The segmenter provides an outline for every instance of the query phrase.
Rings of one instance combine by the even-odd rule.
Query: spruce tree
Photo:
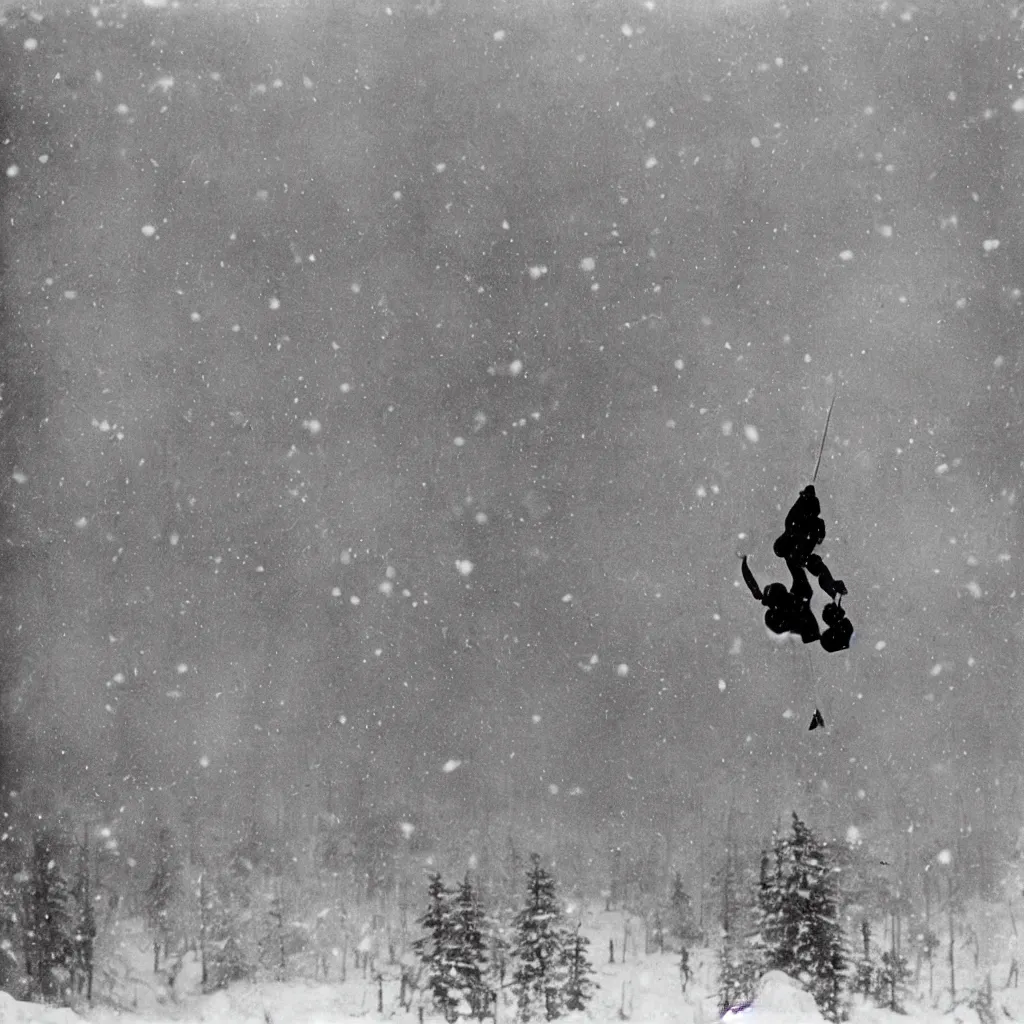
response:
[[[94,970],[94,954],[97,931],[91,884],[90,855],[88,826],[86,828],[84,841],[79,850],[78,865],[72,894],[74,898],[72,971],[76,990],[80,993],[84,990],[87,1000],[91,1001]]]
[[[452,1022],[457,1018],[461,996],[457,984],[457,955],[455,939],[456,926],[452,892],[445,887],[442,877],[438,872],[429,877],[427,910],[418,922],[427,934],[414,941],[413,948],[426,970],[426,981],[435,1005],[444,1015],[447,1021]]]
[[[153,935],[153,973],[159,970],[161,948],[167,957],[171,933],[171,909],[178,887],[180,866],[175,855],[171,830],[165,825],[159,828],[156,838],[153,873],[145,894],[145,908],[148,927]]]
[[[593,995],[593,991],[596,986],[593,980],[593,968],[587,954],[589,940],[580,933],[580,924],[578,921],[571,931],[567,933],[564,943],[564,961],[566,973],[563,989],[564,1008],[569,1011],[583,1011]]]
[[[495,995],[495,1000],[504,989],[511,953],[509,937],[511,929],[512,911],[507,907],[499,907],[492,910],[485,918],[485,928],[489,966],[489,980]]]
[[[827,1020],[838,1021],[842,1014],[842,988],[847,964],[834,878],[827,864],[827,850],[822,847],[822,856],[825,860],[824,872],[811,888],[809,901],[809,920],[805,935],[804,956],[808,962],[811,976],[810,990]]]
[[[66,879],[57,861],[57,843],[52,834],[41,832],[34,839],[26,891],[26,929],[24,942],[27,972],[31,993],[47,1001],[55,1001],[63,989],[62,973],[70,966],[74,951],[69,904],[70,896]]]
[[[752,903],[752,885],[734,850],[730,845],[722,867],[715,879],[720,892],[721,902],[721,942],[718,955],[719,1004],[722,1011],[753,998],[756,983],[764,970],[759,927],[760,916]]]
[[[871,931],[869,921],[865,918],[861,923],[862,947],[861,955],[855,966],[853,990],[864,996],[870,996],[874,990],[875,966],[871,949]]]
[[[681,873],[677,870],[674,874],[670,898],[671,915],[670,934],[683,946],[688,946],[698,940],[698,931],[694,917],[692,898],[686,890],[683,881]]]
[[[563,930],[561,926],[561,913],[556,899],[554,878],[542,865],[538,854],[533,853],[528,873],[526,902],[514,919],[514,956],[516,963],[512,984],[516,996],[519,1015],[523,1022],[529,1021],[540,1011],[549,1022],[561,1015],[563,1009],[564,963]]]
[[[776,837],[774,849],[774,872],[770,873],[761,894],[765,913],[765,937],[766,967],[771,970],[778,970],[802,981],[809,965],[801,960],[802,941],[808,912],[807,901],[810,891],[810,882],[807,873],[812,859],[810,831],[794,813],[792,835]]]
[[[782,971],[803,982],[814,997],[823,1016],[835,1022],[841,1014],[841,989],[846,963],[842,932],[838,917],[838,893],[828,849],[817,840],[795,812],[791,835],[775,840],[775,870],[762,879],[761,901],[764,924],[766,968]]]
[[[261,966],[268,971],[274,981],[285,981],[288,975],[287,934],[285,918],[285,902],[280,879],[276,879],[273,890],[267,895],[267,910],[263,933],[259,939],[259,955]]]
[[[758,922],[759,928],[758,939],[765,962],[765,970],[773,968],[776,957],[776,951],[780,945],[783,932],[781,923],[782,919],[780,875],[780,867],[778,855],[778,836],[773,857],[766,850],[762,851],[760,866],[758,894]]]
[[[23,974],[18,955],[21,944],[23,917],[23,903],[15,851],[10,831],[0,833],[0,990],[16,994],[21,986]],[[6,815],[0,818],[0,827],[4,827]]]
[[[472,1015],[482,1020],[489,1014],[495,993],[487,982],[488,958],[484,933],[486,924],[478,893],[474,888],[468,872],[455,894],[453,941],[456,984]]]
[[[894,951],[887,950],[882,953],[880,966],[876,969],[874,995],[877,1005],[896,1013],[905,1013],[904,1003],[907,991],[907,986],[911,973],[906,957]]]
[[[226,988],[230,983],[250,978],[253,972],[252,958],[246,940],[247,926],[251,920],[250,899],[246,876],[236,869],[221,872],[212,886],[204,877],[202,889],[206,902],[203,928],[204,932],[206,991]]]

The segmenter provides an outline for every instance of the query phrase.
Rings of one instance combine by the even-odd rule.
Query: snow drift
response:
[[[795,980],[780,971],[769,971],[760,980],[755,998],[751,1004],[726,1011],[722,1018],[723,1024],[826,1024],[812,996]]]

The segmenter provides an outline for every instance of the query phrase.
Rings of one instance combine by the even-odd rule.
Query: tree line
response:
[[[143,919],[151,946],[153,972],[173,1000],[177,974],[193,956],[206,992],[244,979],[308,977],[345,980],[349,959],[381,988],[386,975],[400,981],[403,1006],[420,991],[448,1017],[487,1017],[510,992],[520,1017],[552,1019],[585,1003],[592,991],[586,939],[564,919],[551,876],[535,855],[526,864],[512,845],[508,873],[475,872],[450,889],[439,874],[430,877],[425,915],[418,917],[414,861],[368,904],[354,861],[338,846],[334,830],[312,848],[308,865],[292,852],[241,834],[231,845],[194,855],[169,826],[157,823],[149,838],[149,856],[140,864],[116,849],[109,830],[14,829],[0,832],[0,987],[19,997],[56,1002],[92,997],[93,987],[107,982],[103,943],[116,933],[118,919]],[[718,994],[723,1009],[751,998],[763,973],[778,969],[804,982],[829,1020],[840,1019],[849,1000],[859,995],[896,1012],[904,1009],[912,977],[920,984],[923,964],[930,996],[936,967],[947,968],[951,1001],[971,1004],[986,1022],[992,1002],[990,979],[966,987],[957,970],[957,954],[971,939],[971,928],[958,921],[963,897],[954,887],[953,854],[935,857],[922,916],[897,878],[887,890],[877,857],[857,852],[855,842],[824,842],[795,814],[790,828],[757,856],[743,857],[731,841],[710,889],[719,905]],[[682,874],[636,877],[619,847],[609,851],[610,885],[601,893],[607,911],[616,902],[625,915],[622,934],[609,939],[609,963],[642,952],[677,953],[684,992],[690,979],[689,949],[709,944]],[[639,950],[633,928],[638,916],[644,923]],[[411,946],[419,959],[415,972],[404,954]],[[912,972],[907,953],[917,951],[917,969]],[[425,933],[412,943],[417,920]]]
[[[526,894],[521,909],[513,916],[508,937],[498,918],[485,912],[480,892],[468,874],[456,888],[447,888],[440,874],[433,874],[429,881],[427,910],[419,920],[424,933],[413,945],[425,974],[424,985],[433,1003],[450,1023],[464,1016],[482,1020],[492,1014],[497,1021],[500,995],[507,988],[513,993],[518,1020],[528,1022],[535,1019],[554,1020],[571,1011],[584,1009],[594,991],[593,970],[587,951],[589,940],[581,934],[579,922],[568,924],[557,897],[554,877],[542,864],[539,854],[533,854],[526,878]]]

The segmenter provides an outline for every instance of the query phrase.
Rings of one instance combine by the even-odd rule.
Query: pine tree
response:
[[[246,941],[246,929],[251,919],[250,900],[246,876],[236,869],[221,872],[213,886],[203,878],[202,891],[205,901],[203,930],[204,934],[206,990],[211,991],[227,987],[230,983],[250,978],[253,972],[252,959]]]
[[[275,981],[285,981],[288,974],[288,958],[287,954],[284,897],[280,879],[276,879],[273,891],[267,895],[267,917],[264,932],[259,941],[259,949],[261,965],[268,970]]]
[[[842,933],[838,918],[838,893],[827,847],[817,841],[810,830],[794,812],[791,836],[777,838],[775,845],[775,870],[763,880],[761,898],[764,917],[766,968],[782,971],[802,981],[814,997],[823,1015],[835,1022],[841,1013],[841,989],[846,962]]]
[[[171,933],[171,910],[178,886],[179,865],[175,856],[171,830],[165,825],[158,828],[153,873],[145,894],[145,905],[147,924],[153,935],[153,968],[155,974],[159,969],[161,947],[167,957]]]
[[[495,994],[487,982],[488,957],[484,934],[485,920],[478,893],[474,889],[468,872],[455,895],[454,906],[454,928],[455,974],[458,987],[473,1016],[483,1020],[489,1013]]]
[[[763,970],[763,961],[759,925],[760,917],[749,894],[752,887],[734,849],[730,846],[721,870],[716,877],[721,899],[721,944],[718,955],[719,1003],[722,1011],[752,999],[757,982]]]
[[[489,980],[497,1000],[497,994],[504,990],[511,953],[509,937],[511,929],[512,911],[506,907],[498,907],[488,914],[485,920],[485,927],[489,964]]]
[[[670,895],[671,918],[670,933],[681,945],[688,946],[697,941],[699,937],[694,915],[692,898],[685,888],[681,873],[677,870],[674,874],[672,889]]]
[[[866,918],[861,922],[862,944],[862,953],[856,964],[853,990],[861,995],[868,996],[874,991],[874,981],[876,970],[871,949],[871,931],[869,922]]]
[[[881,963],[875,974],[874,996],[878,1006],[896,1013],[905,1013],[904,1002],[911,973],[906,957],[896,952],[886,950],[881,954]]]
[[[23,977],[18,954],[21,942],[23,906],[12,833],[10,829],[0,833],[0,991],[7,991],[16,994],[20,989]],[[6,827],[6,813],[0,819],[0,827]]]
[[[777,853],[773,860],[767,850],[763,850],[761,857],[758,892],[758,911],[759,941],[765,961],[765,968],[770,970],[775,960],[775,952],[781,944],[783,931],[782,927],[781,888],[779,881],[780,868]]]
[[[73,957],[72,926],[68,907],[70,896],[66,879],[56,859],[57,845],[55,838],[48,833],[38,833],[34,840],[26,891],[26,929],[24,942],[27,972],[32,993],[47,1001],[53,1001],[60,995],[63,987],[62,973],[69,967]]]
[[[435,1006],[442,1011],[447,1021],[452,1022],[457,1018],[461,996],[457,987],[456,967],[457,957],[455,942],[455,912],[453,904],[453,893],[445,887],[442,877],[438,872],[429,877],[427,910],[417,923],[428,933],[413,942],[413,948],[425,968],[427,985],[431,992]]]
[[[94,970],[94,954],[97,931],[91,884],[90,855],[88,826],[86,826],[84,842],[79,849],[78,865],[72,894],[74,898],[72,974],[77,992],[85,991],[86,998],[91,1002]]]
[[[761,894],[765,918],[765,937],[766,965],[768,969],[781,971],[795,978],[800,978],[809,965],[801,961],[800,953],[808,909],[807,904],[810,883],[807,872],[812,859],[810,831],[794,813],[793,836],[777,836],[774,846],[774,871],[769,873]]]
[[[829,873],[811,890],[810,911],[805,947],[812,979],[809,988],[823,1014],[829,1021],[838,1021],[842,1014],[842,988],[847,964],[833,877]]]
[[[555,894],[555,882],[550,873],[542,867],[539,854],[531,855],[531,867],[527,874],[527,901],[514,920],[515,941],[514,954],[516,962],[512,985],[516,996],[520,1019],[524,1022],[530,1021],[541,1008],[546,1020],[553,1020],[562,1014],[563,1004],[564,966],[563,933],[560,913]]]
[[[564,960],[566,975],[563,987],[564,1007],[569,1011],[583,1011],[593,995],[593,991],[596,986],[592,978],[593,968],[587,955],[588,939],[580,933],[580,925],[578,921],[571,931],[567,933],[564,943]]]

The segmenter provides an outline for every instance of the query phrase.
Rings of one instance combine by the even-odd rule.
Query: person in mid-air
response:
[[[843,580],[835,580],[827,566],[814,549],[824,541],[826,533],[825,524],[821,516],[821,508],[812,483],[802,490],[786,517],[784,533],[775,540],[773,548],[775,554],[786,561],[792,574],[794,564],[805,569],[816,578],[823,591],[834,601],[839,596],[848,593]],[[794,588],[798,584],[794,574]]]
[[[830,653],[848,649],[854,633],[854,628],[841,605],[835,599],[822,609],[822,617],[828,628],[822,633],[820,640],[822,648]]]
[[[792,633],[799,635],[804,643],[811,643],[820,638],[820,629],[810,605],[813,590],[802,567],[794,561],[787,562],[794,583],[788,591],[782,583],[771,583],[762,591],[747,564],[747,558],[744,554],[741,565],[743,578],[754,598],[766,607],[765,624],[769,630],[777,634]]]

